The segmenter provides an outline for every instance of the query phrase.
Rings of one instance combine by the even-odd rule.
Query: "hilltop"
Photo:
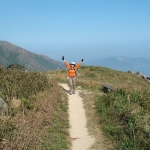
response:
[[[101,88],[102,83],[103,84],[107,84],[112,86],[117,89],[118,88],[123,88],[129,90],[133,90],[137,89],[140,90],[149,88],[150,83],[145,80],[141,77],[139,77],[133,74],[127,72],[119,71],[104,67],[92,66],[81,66],[77,71],[78,76],[77,79],[79,85],[86,88],[97,89]],[[55,71],[50,73],[51,75],[54,79],[62,81],[67,82],[66,77],[67,79],[67,71],[65,70],[61,70],[56,73],[55,72]],[[56,75],[53,75],[54,74]]]
[[[29,70],[43,71],[48,70],[55,70],[64,68],[64,66],[63,64],[48,57],[44,55],[39,55],[24,49],[18,46],[12,44],[6,41],[0,41],[0,66],[8,67],[11,63],[12,64],[16,63],[24,66]]]
[[[129,150],[133,149],[140,150],[149,150],[150,140],[150,117],[150,83],[143,79],[143,78],[130,73],[115,70],[103,67],[85,66],[81,66],[78,70],[77,85],[80,90],[80,95],[82,96],[87,119],[87,126],[90,133],[95,139],[95,143],[93,144],[91,149],[97,150],[101,150],[101,144],[105,144],[104,145],[105,150],[112,149],[124,149]],[[68,83],[66,78],[67,74],[66,70],[62,70],[57,72],[49,72],[49,75],[58,82],[64,82]],[[108,93],[103,90],[102,84],[107,84],[115,88],[114,92]]]
[[[0,117],[0,145],[5,148],[10,149],[51,149],[62,150],[70,148],[71,139],[69,133],[68,99],[65,90],[59,87],[57,83],[68,83],[67,76],[67,70],[49,71],[43,73],[33,72],[14,71],[9,69],[1,68],[0,75],[0,95],[9,105],[9,117]],[[150,118],[149,120],[150,112],[150,83],[142,78],[130,73],[118,71],[103,67],[85,66],[80,66],[77,72],[77,88],[80,92],[80,96],[82,97],[87,119],[87,125],[89,132],[95,139],[93,146],[94,149],[99,150],[101,139],[101,135],[104,135],[107,142],[102,144],[109,145],[115,149],[125,149],[129,150],[134,149],[139,150],[143,149],[148,150],[150,143],[149,139],[150,135]],[[114,93],[105,93],[101,85],[105,83],[115,88]]]

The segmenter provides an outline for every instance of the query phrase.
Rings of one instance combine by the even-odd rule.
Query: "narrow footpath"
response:
[[[70,131],[70,135],[72,142],[72,150],[88,150],[90,147],[94,142],[94,138],[90,137],[86,126],[86,119],[85,110],[83,106],[83,102],[81,96],[80,98],[79,93],[80,92],[76,91],[76,94],[70,95],[68,93],[69,99],[69,113]],[[60,84],[67,92],[69,89],[69,88],[67,84]]]

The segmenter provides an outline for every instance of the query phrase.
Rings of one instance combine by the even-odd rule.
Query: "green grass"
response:
[[[150,84],[144,80],[132,74],[126,72],[118,71],[103,67],[88,66],[82,66],[78,68],[78,72],[85,76],[77,76],[77,86],[81,86],[83,89],[92,91],[93,95],[95,92],[95,95],[89,100],[90,97],[88,97],[88,101],[92,101],[91,103],[95,105],[95,116],[91,115],[92,119],[97,118],[97,114],[100,117],[98,126],[103,129],[103,132],[106,136],[114,145],[114,149],[119,150],[150,150],[150,117],[149,119],[150,113]],[[67,83],[66,76],[67,78],[67,70],[63,70],[61,71],[53,72],[49,72],[57,82],[63,82]],[[102,84],[107,84],[114,87],[116,89],[114,93],[104,93],[102,89]],[[87,110],[90,116],[91,111]],[[92,108],[87,106],[86,110],[87,109]],[[99,97],[97,93],[101,93]],[[87,102],[88,103],[85,99],[85,106]]]
[[[69,127],[69,122],[62,119],[57,116],[55,116],[56,120],[53,123],[52,127],[48,129],[49,134],[48,138],[50,139],[53,144],[50,145],[50,143],[45,143],[45,149],[52,150],[61,150],[65,149],[64,150],[68,149],[68,144],[66,142],[66,136],[70,136],[69,135],[67,130],[63,128],[64,125],[68,127]]]
[[[84,76],[77,76],[77,85],[79,85],[87,89],[95,89],[95,90],[103,88],[100,86],[105,83],[106,84],[113,86],[115,88],[124,88],[128,90],[132,90],[137,89],[139,90],[146,89],[149,87],[149,83],[142,79],[132,74],[126,72],[118,71],[103,67],[89,66],[81,66],[77,69],[77,73],[78,72]],[[51,75],[52,78],[58,82],[63,82],[68,83],[67,77],[68,75],[68,71],[66,70],[59,70],[57,71],[50,71],[46,73],[50,75]]]
[[[149,106],[150,98],[149,100],[150,92],[144,91],[145,92],[137,91],[131,91],[129,92],[125,90],[120,89],[115,92],[116,93],[104,95],[100,97],[99,98],[96,103],[96,109],[101,119],[100,118],[100,123],[102,124],[105,134],[116,143],[116,149],[121,150],[149,150],[150,146],[150,133],[149,126],[147,120],[144,119],[145,116],[149,116],[150,112]],[[143,103],[147,103],[147,105],[143,105]]]

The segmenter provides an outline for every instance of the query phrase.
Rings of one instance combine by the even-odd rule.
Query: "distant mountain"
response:
[[[8,67],[11,63],[12,64],[16,63],[24,66],[29,70],[35,71],[34,70],[38,71],[55,70],[64,68],[64,64],[63,64],[48,57],[43,55],[40,55],[33,53],[18,46],[16,46],[6,41],[0,41],[0,66]]]
[[[115,57],[103,58],[89,62],[88,65],[101,66],[102,66],[114,69],[114,70],[127,71],[131,70],[136,73],[137,72],[139,71],[148,76],[150,76],[150,68],[149,70],[150,64],[150,59],[141,57],[135,58],[128,57],[122,56],[118,57]]]

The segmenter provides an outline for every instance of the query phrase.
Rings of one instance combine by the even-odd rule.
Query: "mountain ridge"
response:
[[[132,70],[133,72],[137,72],[139,71],[147,75],[148,76],[150,76],[150,71],[148,69],[150,63],[150,59],[148,58],[142,57],[138,57],[134,58],[125,56],[115,56],[117,57],[113,56],[115,57],[102,58],[88,62],[87,64],[90,65],[98,66],[102,66],[117,70],[123,71],[127,71]]]
[[[7,67],[11,64],[17,63],[26,67],[28,71],[29,70],[43,71],[50,70],[55,70],[64,68],[64,64],[62,64],[62,63],[52,59],[52,58],[49,57],[44,55],[39,55],[35,53],[29,51],[25,49],[8,42],[9,41],[0,41],[0,65],[6,67]]]

